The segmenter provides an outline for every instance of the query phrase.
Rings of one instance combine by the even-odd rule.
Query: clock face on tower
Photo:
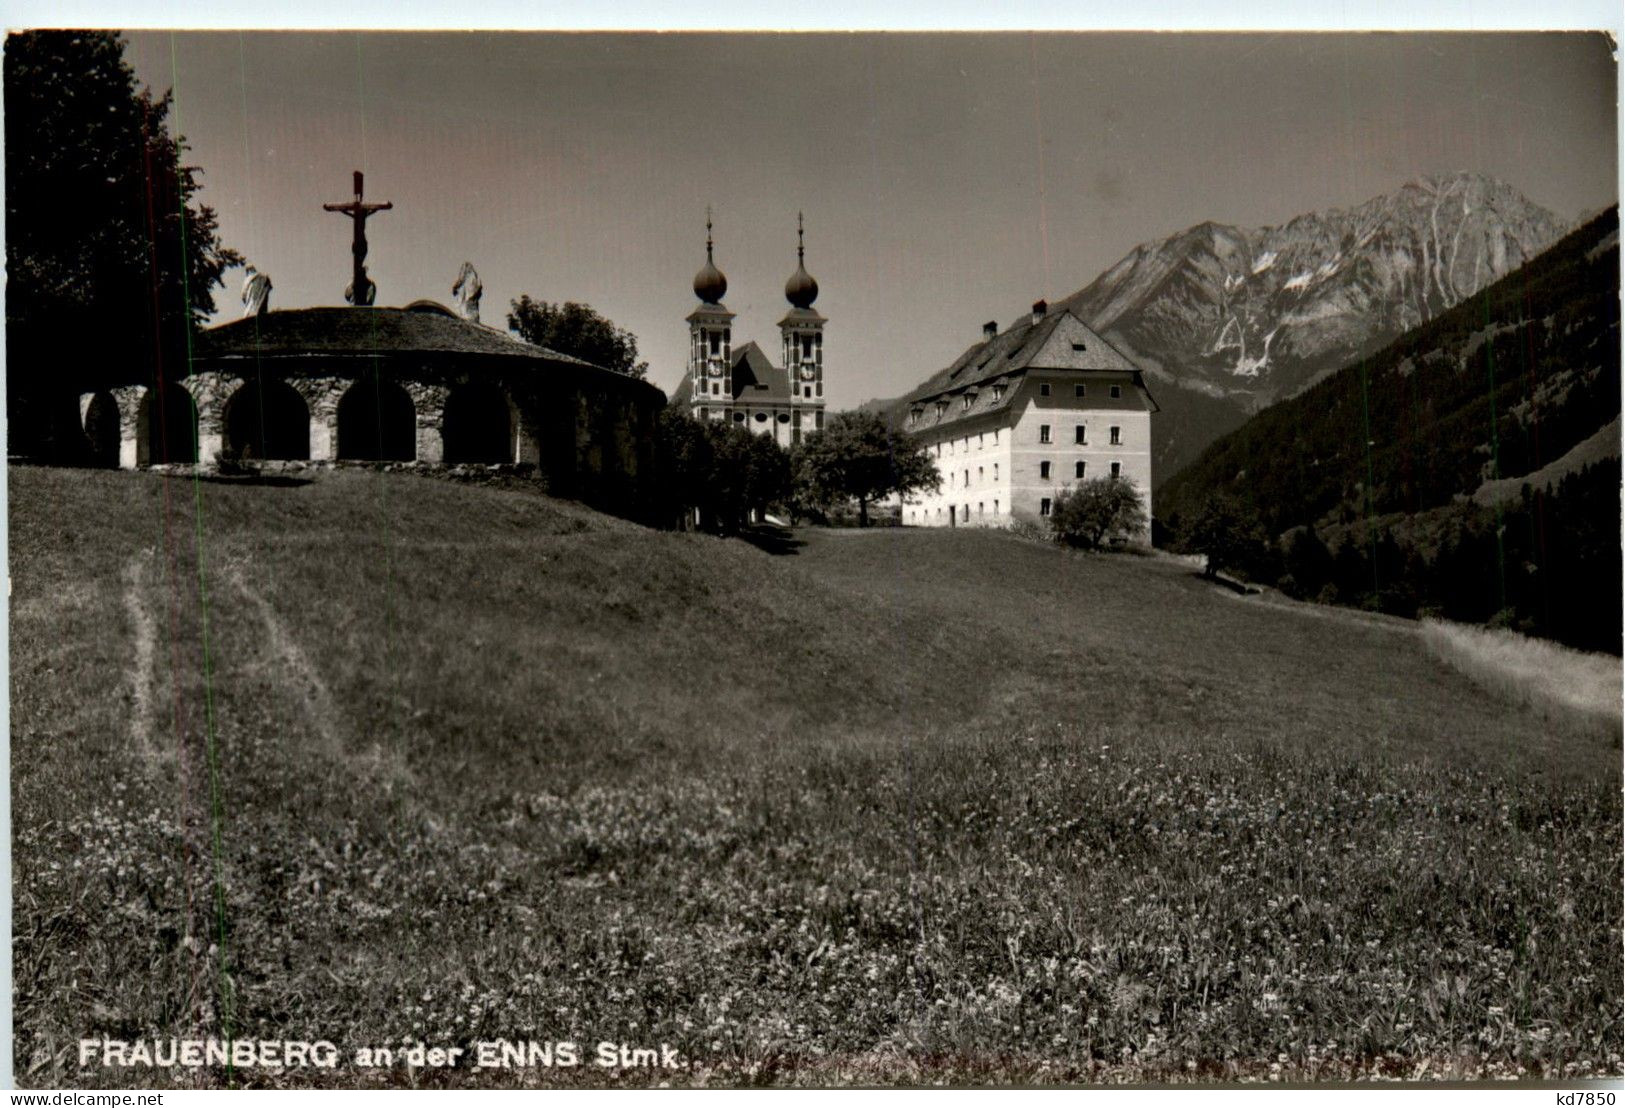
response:
[[[713,361],[709,364],[708,371],[709,375],[713,377],[721,377],[723,374],[723,367],[721,361]]]
[[[811,365],[803,365],[800,370],[800,377],[804,380],[810,381],[815,377],[815,368]]]

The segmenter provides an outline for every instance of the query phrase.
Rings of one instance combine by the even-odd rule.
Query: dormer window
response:
[[[945,399],[937,401],[935,406],[937,415],[940,419],[945,413],[949,404]]]
[[[1082,399],[1086,397],[1086,384],[1075,384],[1075,398]]]
[[[1074,352],[1083,352],[1087,349],[1083,342],[1072,342],[1071,347]]]
[[[992,388],[992,394],[994,402],[1001,401],[1005,391],[1005,386],[1001,384],[995,384]]]
[[[1041,397],[1049,397],[1051,394],[1051,386],[1047,383],[1041,383],[1039,389],[1039,393]]]
[[[969,411],[974,403],[974,396],[970,394],[966,394],[962,400],[962,411]]]
[[[1114,399],[1122,398],[1122,390],[1120,385],[1112,385],[1110,388],[1110,397]]]

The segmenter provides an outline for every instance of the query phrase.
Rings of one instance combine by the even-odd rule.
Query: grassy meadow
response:
[[[1621,756],[1618,729],[1484,686],[1433,653],[1414,624],[1237,597],[1158,557],[1077,555],[992,532],[801,531],[781,554],[706,536],[650,532],[529,491],[347,470],[286,487],[112,473],[10,469],[15,1067],[22,1085],[651,1085],[1308,1081],[1618,1077],[1622,1071]],[[213,1037],[333,1040],[340,1047],[537,1039],[586,1043],[589,1064],[571,1068],[123,1069],[79,1066],[78,1040]],[[599,1040],[677,1047],[684,1069],[604,1069],[589,1063]]]

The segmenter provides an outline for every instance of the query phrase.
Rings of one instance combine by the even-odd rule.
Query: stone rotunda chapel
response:
[[[637,480],[651,468],[654,421],[666,397],[651,384],[530,343],[478,321],[478,277],[465,265],[462,314],[426,299],[400,307],[373,307],[376,288],[366,276],[365,218],[391,205],[362,202],[362,174],[356,174],[353,202],[325,206],[354,220],[354,274],[346,295],[349,306],[267,310],[268,280],[257,294],[257,311],[199,333],[185,377],[124,385],[80,396],[80,415],[94,455],[101,464],[126,468],[245,459],[275,462],[412,464],[422,468],[505,465],[540,476],[555,495],[578,498],[624,514],[639,514],[645,503]]]

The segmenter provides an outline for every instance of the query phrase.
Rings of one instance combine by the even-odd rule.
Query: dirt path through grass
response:
[[[234,562],[228,567],[227,576],[234,588],[252,607],[264,628],[267,653],[278,672],[281,686],[286,698],[306,720],[319,740],[322,754],[335,759],[342,758],[345,752],[341,737],[340,713],[327,684],[282,620],[261,593],[250,584],[241,562]]]
[[[150,551],[142,551],[130,558],[125,565],[123,598],[125,609],[131,625],[131,648],[126,677],[131,688],[132,706],[129,728],[132,743],[146,759],[155,758],[157,751],[153,738],[154,723],[153,692],[155,670],[156,620],[142,599],[146,591]]]

